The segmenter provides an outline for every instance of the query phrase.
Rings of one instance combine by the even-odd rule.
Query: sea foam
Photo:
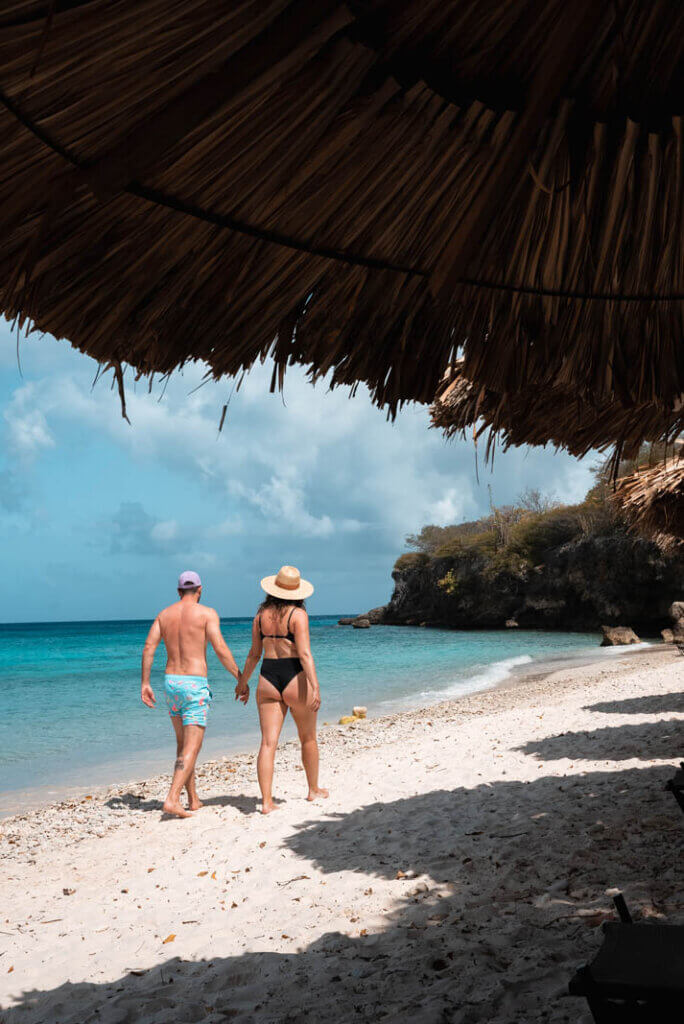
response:
[[[533,662],[535,659],[529,655],[519,655],[492,662],[479,672],[472,676],[465,676],[451,683],[447,687],[442,686],[431,690],[424,690],[404,697],[383,702],[383,706],[397,708],[401,707],[406,708],[430,705],[458,696],[462,696],[491,688],[502,682],[511,675],[514,668]]]
[[[491,663],[484,671],[465,681],[468,689],[474,691],[486,689],[503,681],[511,675],[513,669],[518,666],[531,663],[534,659],[529,655],[519,655]],[[463,684],[460,685],[459,692],[463,692]]]

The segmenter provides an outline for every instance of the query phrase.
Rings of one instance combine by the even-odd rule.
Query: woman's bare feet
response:
[[[277,804],[272,799],[268,801],[264,800],[262,804],[262,814],[268,814],[279,809]]]
[[[310,789],[306,799],[311,802],[318,798],[322,798],[327,799],[329,796],[329,790],[322,788]]]
[[[182,818],[187,818],[192,816],[190,812],[183,807],[178,801],[175,802],[168,799],[163,803],[163,813],[175,816]]]
[[[202,802],[199,798],[195,796],[195,797],[190,799],[189,802],[188,807],[190,811],[196,811],[204,806]]]

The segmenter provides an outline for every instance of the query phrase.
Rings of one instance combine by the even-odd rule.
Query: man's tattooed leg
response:
[[[185,766],[184,757],[178,757],[175,762],[174,768],[176,771],[183,770]]]

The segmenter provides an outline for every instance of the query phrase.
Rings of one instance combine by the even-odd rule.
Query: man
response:
[[[191,570],[181,573],[178,582],[179,601],[161,611],[153,623],[144,646],[142,664],[141,699],[147,706],[152,707],[157,703],[149,678],[157,646],[163,639],[167,654],[165,689],[166,700],[177,740],[177,757],[171,786],[163,807],[164,812],[183,818],[202,806],[197,794],[195,776],[195,765],[204,737],[208,711],[212,696],[207,680],[206,645],[210,642],[223,666],[239,681],[240,674],[236,662],[221,633],[219,617],[216,611],[200,604],[202,585],[199,575]],[[189,810],[184,809],[180,801],[183,786],[188,792]]]

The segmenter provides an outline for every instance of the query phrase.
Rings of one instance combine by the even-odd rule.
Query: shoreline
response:
[[[615,918],[608,890],[619,885],[636,920],[684,923],[680,859],[682,832],[680,810],[663,786],[680,760],[684,719],[684,659],[665,644],[638,654],[520,679],[435,705],[321,730],[322,784],[330,787],[330,800],[308,804],[297,743],[283,744],[276,765],[277,814],[260,815],[254,752],[202,764],[198,784],[206,806],[189,820],[166,819],[160,812],[169,774],[29,812],[0,822],[0,848],[5,866],[0,891],[4,922],[0,931],[0,1015],[5,1024],[83,1023],[184,1024],[201,1016],[208,1024],[328,1020],[337,1024],[375,1020],[503,1024],[522,1019],[528,1024],[589,1024],[584,1003],[566,998],[568,978],[599,948],[601,922]]]
[[[527,687],[545,685],[592,669],[630,663],[635,658],[667,659],[668,652],[674,657],[678,653],[672,645],[651,643],[644,647],[598,648],[595,654],[550,658],[512,666],[504,678],[463,693],[412,706],[401,706],[401,701],[376,716],[371,711],[365,722],[351,725],[352,730],[393,723],[397,719],[421,717],[436,710],[453,707],[454,712],[468,713],[467,706],[486,696],[509,690],[522,695]],[[163,788],[170,778],[170,772],[152,769],[146,775],[139,773],[122,778],[97,781],[70,786],[44,786],[0,793],[0,830],[6,831],[12,821],[26,819],[54,809],[70,808],[88,801],[94,804],[115,797],[132,788]],[[205,757],[198,766],[198,778],[213,773],[226,763],[244,765],[255,765],[259,741],[256,727],[239,747]],[[323,750],[330,733],[345,735],[351,726],[340,726],[335,722],[320,722],[318,736],[323,760]],[[173,744],[169,738],[168,753],[140,757],[140,763],[160,764],[171,757]],[[296,739],[281,741],[279,750],[298,751],[299,745]],[[5,810],[15,793],[18,800],[27,802],[17,810]],[[104,762],[98,769],[98,774],[110,770],[115,771],[119,763]],[[217,736],[213,744],[210,737],[203,748],[202,755],[222,740]]]
[[[41,630],[36,641],[20,637],[9,640],[4,649],[11,706],[2,728],[0,764],[0,816],[97,786],[148,776],[169,769],[169,726],[164,700],[158,701],[154,714],[143,708],[138,698],[139,656],[147,629],[113,623],[107,630],[73,622],[69,629]],[[463,634],[450,631],[378,627],[366,632],[350,632],[330,619],[312,619],[313,642],[324,693],[322,720],[336,721],[354,705],[365,704],[374,715],[435,702],[445,697],[490,685],[504,674],[512,655],[532,655],[536,660],[559,650],[585,652],[599,643],[591,635],[571,633],[551,636],[539,631],[477,631]],[[212,652],[208,652],[209,677],[215,697],[202,756],[213,757],[247,748],[258,741],[258,721],[253,709],[235,714],[231,683]],[[226,624],[226,638],[239,661],[245,659],[251,636],[251,623]],[[152,673],[156,691],[163,686],[162,663]],[[113,686],[118,695],[114,708],[106,695]],[[283,735],[296,735],[288,716]],[[16,667],[11,656],[17,642]]]

